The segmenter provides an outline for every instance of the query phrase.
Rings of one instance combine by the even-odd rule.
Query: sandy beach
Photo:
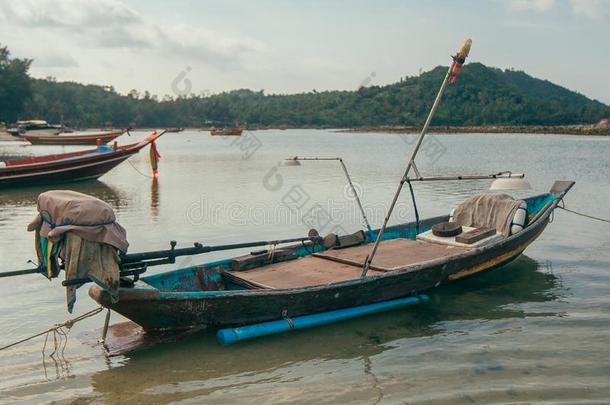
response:
[[[0,131],[0,141],[9,141],[24,142],[24,140],[13,136],[6,132],[2,131]]]

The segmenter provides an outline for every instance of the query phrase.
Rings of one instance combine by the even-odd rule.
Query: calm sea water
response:
[[[519,259],[501,269],[433,290],[430,303],[330,326],[221,347],[210,334],[200,333],[178,343],[168,343],[140,352],[107,360],[100,348],[91,347],[91,332],[101,327],[104,318],[100,315],[73,326],[63,358],[42,357],[43,338],[0,352],[0,401],[25,403],[58,401],[160,403],[238,402],[471,403],[509,403],[539,401],[562,403],[610,403],[610,226],[559,211],[543,235]],[[323,234],[333,231],[355,231],[362,224],[337,162],[308,162],[297,168],[277,165],[286,156],[340,156],[345,159],[373,226],[381,225],[385,208],[395,190],[415,137],[386,134],[340,134],[325,130],[251,131],[241,138],[211,137],[204,131],[165,136],[157,143],[162,156],[158,183],[149,179],[148,157],[144,151],[97,181],[63,186],[100,197],[115,207],[119,222],[127,228],[131,252],[165,248],[172,238],[183,247],[195,241],[211,244],[303,236],[312,225]],[[610,138],[524,135],[465,135],[433,136],[418,160],[420,171],[426,175],[490,173],[505,170],[526,173],[535,192],[547,192],[555,179],[574,179],[577,183],[566,199],[567,207],[610,218]],[[61,282],[33,275],[0,280],[0,346],[69,319]],[[36,213],[36,196],[46,188],[0,190],[0,272],[28,267],[27,260],[34,258],[33,237],[25,228]],[[422,217],[445,213],[469,195],[487,189],[488,181],[415,185]],[[6,142],[0,144],[0,156],[37,155],[68,150],[60,147],[34,146]],[[393,218],[393,223],[412,220],[413,214],[406,191]],[[79,291],[75,315],[96,308],[83,286]],[[192,258],[201,262],[219,258],[222,253]],[[112,322],[123,320],[114,313]],[[132,141],[125,135],[119,142]]]

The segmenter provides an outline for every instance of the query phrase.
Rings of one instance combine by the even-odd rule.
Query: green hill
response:
[[[95,127],[110,123],[115,126],[125,126],[132,123],[142,127],[185,126],[201,126],[208,122],[233,123],[237,121],[253,126],[280,126],[349,127],[391,125],[422,125],[447,68],[440,66],[417,77],[407,77],[392,85],[364,87],[354,91],[335,91],[313,92],[289,95],[270,95],[248,90],[236,90],[206,97],[195,96],[161,100],[147,93],[140,95],[133,91],[127,96],[118,94],[110,87],[37,79],[31,80],[31,95],[20,114],[20,118],[41,118],[58,123],[62,115],[66,124],[77,127]],[[610,116],[610,107],[545,80],[536,79],[523,72],[486,67],[478,62],[464,65],[457,82],[449,86],[432,125],[564,125],[593,123]]]

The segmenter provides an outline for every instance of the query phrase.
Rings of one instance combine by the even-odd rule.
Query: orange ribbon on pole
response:
[[[150,145],[149,156],[153,176],[155,179],[158,175],[158,162],[161,158],[161,156],[158,151],[156,145],[156,144],[153,140]]]

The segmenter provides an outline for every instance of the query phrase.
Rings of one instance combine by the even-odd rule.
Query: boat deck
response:
[[[371,249],[371,244],[342,249],[331,250],[298,259],[269,265],[251,270],[231,272],[231,278],[242,281],[246,284],[260,288],[271,289],[281,289],[318,286],[356,279],[360,277],[365,259]],[[405,239],[395,239],[381,242],[372,265],[368,273],[369,276],[380,275],[390,271],[402,270],[412,265],[442,258],[449,258],[466,252],[471,249],[428,242]]]
[[[380,243],[372,264],[370,268],[374,270],[385,272],[390,271],[402,270],[412,265],[442,258],[448,258],[468,251],[471,249],[437,243],[399,238],[385,241]],[[371,245],[364,245],[340,250],[331,250],[314,254],[317,257],[336,261],[362,268],[365,260],[371,249]]]

